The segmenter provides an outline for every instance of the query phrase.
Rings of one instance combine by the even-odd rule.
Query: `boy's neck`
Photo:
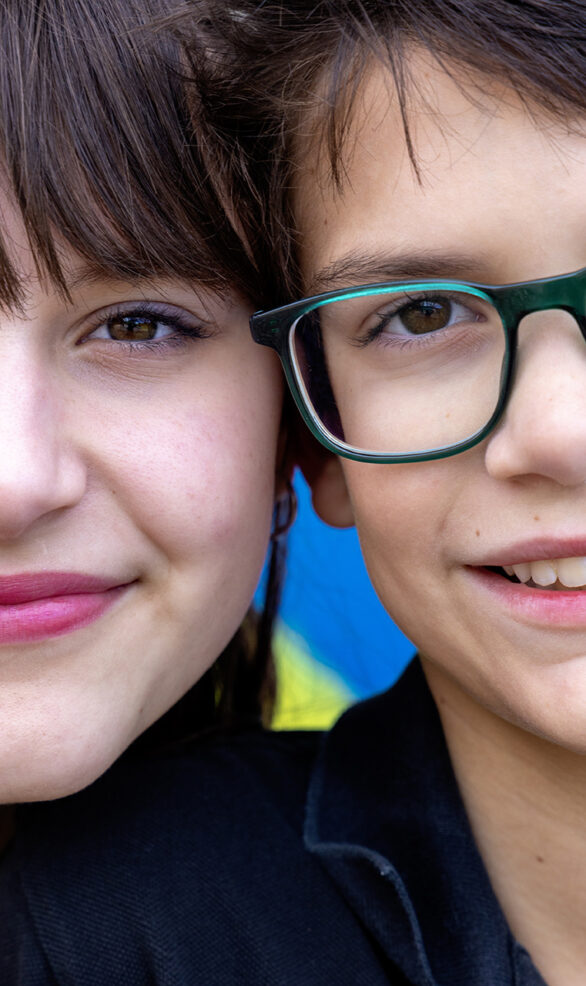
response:
[[[549,986],[583,986],[586,963],[586,939],[583,934],[586,908],[586,758],[541,739],[483,709],[451,679],[424,660],[423,665],[440,714],[459,787],[478,846],[496,894],[515,937],[528,951]]]

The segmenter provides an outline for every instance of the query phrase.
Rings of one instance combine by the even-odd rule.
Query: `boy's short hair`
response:
[[[341,187],[344,175],[342,152],[357,103],[356,97],[366,72],[377,59],[390,70],[399,99],[408,151],[417,172],[409,130],[410,53],[415,46],[430,53],[449,73],[459,67],[458,77],[473,99],[482,94],[478,83],[485,77],[516,90],[529,108],[570,124],[573,118],[586,112],[586,8],[580,0],[337,0],[274,0],[261,4],[254,0],[240,0],[214,12],[213,20],[224,99],[210,109],[225,140],[241,141],[263,214],[256,231],[249,231],[258,257],[280,267],[279,301],[303,289],[295,263],[295,220],[291,206],[299,156],[316,141],[327,156],[332,180]]]

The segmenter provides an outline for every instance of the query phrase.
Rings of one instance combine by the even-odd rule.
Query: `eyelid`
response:
[[[147,300],[140,300],[118,302],[97,310],[88,317],[83,325],[83,335],[78,341],[78,345],[83,344],[91,338],[92,334],[109,321],[115,318],[135,318],[141,315],[163,323],[167,323],[169,327],[178,330],[178,334],[188,337],[207,338],[213,333],[214,327],[213,323],[168,302]]]
[[[390,295],[388,304],[381,306],[364,318],[360,332],[354,343],[357,348],[364,348],[385,332],[384,323],[389,320],[399,315],[402,310],[414,302],[421,301],[432,301],[442,297],[455,304],[468,309],[472,315],[476,314],[471,304],[466,305],[466,299],[470,298],[472,302],[476,296],[465,292],[447,291],[443,293],[436,291],[429,291],[421,290],[414,294],[402,293],[394,295]],[[376,324],[367,324],[377,319]],[[422,334],[417,338],[422,338],[426,334]]]
[[[398,313],[404,308],[415,302],[422,301],[431,301],[446,300],[453,304],[457,304],[474,312],[474,303],[479,300],[475,295],[464,292],[450,291],[427,291],[423,289],[411,294],[406,291],[401,294],[391,295],[388,304],[379,307],[378,311],[371,313],[374,317],[382,315],[394,315]]]

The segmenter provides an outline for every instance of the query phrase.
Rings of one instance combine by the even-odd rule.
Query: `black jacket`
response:
[[[13,986],[307,986],[545,986],[526,952],[512,939],[475,847],[453,776],[437,714],[418,663],[414,663],[393,690],[350,709],[329,734],[247,732],[236,737],[208,739],[171,754],[123,760],[87,790],[68,799],[19,809],[18,835],[0,868],[0,984]]]

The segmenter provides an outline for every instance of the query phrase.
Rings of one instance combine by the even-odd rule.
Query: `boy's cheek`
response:
[[[455,477],[449,475],[442,463],[426,463],[379,465],[367,463],[347,462],[344,467],[347,485],[355,521],[364,551],[369,553],[371,565],[378,560],[385,565],[399,564],[423,552],[431,563],[438,550],[438,537],[446,526],[454,503]]]

